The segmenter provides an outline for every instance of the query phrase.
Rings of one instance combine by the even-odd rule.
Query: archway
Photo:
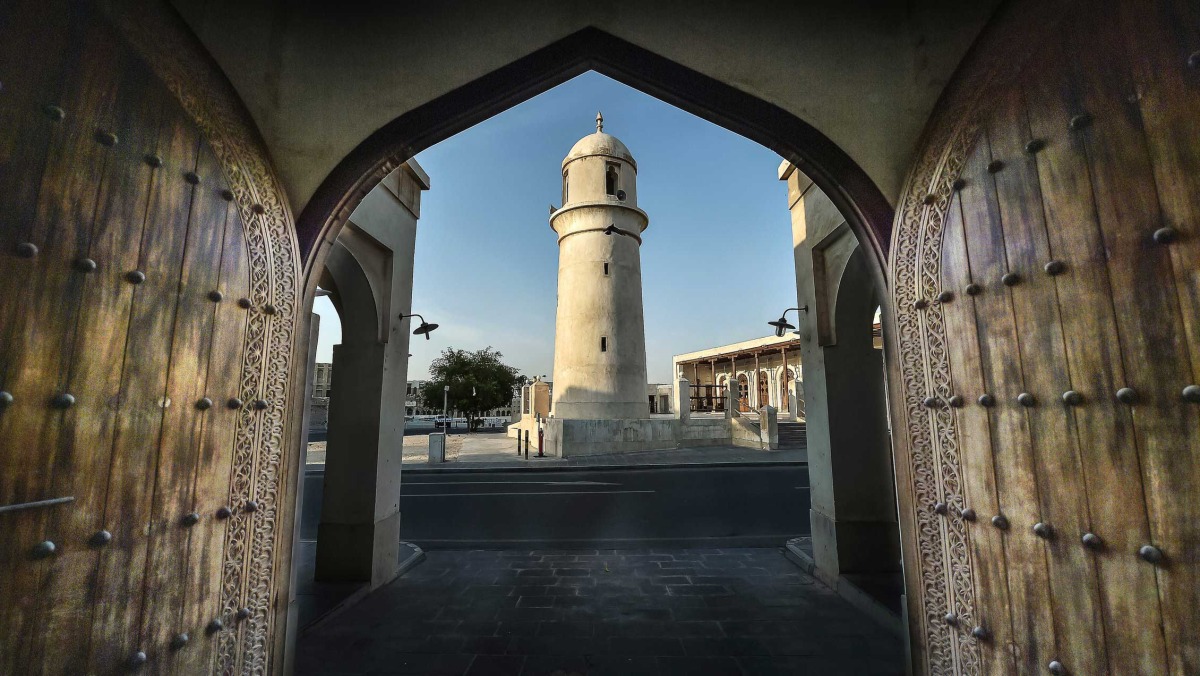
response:
[[[805,171],[846,217],[849,226],[872,254],[872,277],[880,289],[885,287],[884,274],[894,212],[877,187],[847,155],[820,132],[797,117],[769,103],[600,30],[591,27],[556,42],[399,117],[367,138],[328,175],[296,221],[310,295],[315,286],[313,275],[328,254],[328,247],[357,205],[381,179],[418,152],[493,115],[588,70],[594,70],[752,140],[776,152]]]
[[[859,272],[882,298],[885,253],[891,226],[891,211],[881,193],[841,150],[799,118],[747,94],[596,29],[587,29],[519,60],[394,120],[358,146],[326,179],[298,219],[298,228],[306,256],[306,280],[310,301],[316,286],[314,271],[320,269],[338,233],[363,196],[369,193],[381,178],[419,151],[590,68],[768,147],[803,169],[843,214],[848,231],[861,242],[865,265]],[[750,412],[756,399],[768,403],[772,389],[765,373],[737,375],[739,411]]]
[[[783,110],[596,29],[587,29],[439,98],[393,121],[366,140],[331,173],[305,208],[297,223],[306,259],[306,281],[309,303],[316,286],[315,271],[321,268],[341,228],[362,199],[387,174],[418,151],[590,68],[724,127],[773,150],[804,170],[843,215],[848,229],[863,245],[865,282],[883,296],[883,263],[891,226],[892,212],[878,190],[843,152],[806,123]],[[772,388],[765,373],[737,375],[739,411],[750,412],[754,401],[769,402]]]

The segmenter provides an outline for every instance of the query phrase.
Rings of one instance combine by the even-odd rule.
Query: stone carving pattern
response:
[[[938,517],[929,506],[942,499],[955,510],[964,507],[961,477],[962,470],[955,417],[945,402],[955,393],[948,355],[944,319],[939,302],[922,311],[913,308],[914,300],[932,301],[941,290],[941,250],[945,217],[953,197],[953,185],[981,134],[985,104],[1013,82],[1028,61],[1034,45],[1053,32],[1075,3],[1069,0],[1015,3],[974,49],[987,55],[962,66],[954,84],[944,95],[922,142],[918,161],[901,196],[891,252],[889,275],[909,450],[910,479],[921,590],[922,615],[928,674],[979,674],[981,667],[979,648],[968,633],[976,621],[975,594],[968,529],[960,519]],[[945,612],[954,612],[960,621],[952,628],[943,622]],[[936,396],[940,405],[931,410],[924,406],[925,397]],[[935,197],[926,205],[927,194]]]
[[[944,317],[939,303],[924,311],[924,338],[930,391],[940,401],[930,417],[936,435],[937,465],[941,487],[941,500],[951,506],[951,516],[964,506],[961,495],[961,464],[958,451],[956,419],[946,402],[953,393]],[[974,594],[969,545],[964,522],[953,516],[939,519],[943,527],[949,582],[953,598],[948,600],[948,611],[955,613],[959,620],[957,627],[951,629],[958,658],[957,673],[976,673],[980,670],[978,650],[967,633],[974,624]],[[940,265],[945,216],[952,199],[952,181],[958,176],[965,161],[966,155],[978,134],[978,125],[970,125],[964,134],[957,138],[937,180],[936,200],[929,210],[921,255],[922,277],[921,281],[922,297],[931,298],[937,295],[941,284]]]
[[[252,309],[248,322],[238,396],[247,403],[262,398],[271,404],[264,412],[247,405],[239,411],[229,501],[238,516],[230,520],[226,536],[221,585],[220,616],[232,630],[220,633],[214,671],[221,674],[266,674],[275,612],[272,607],[277,551],[279,508],[289,386],[299,290],[299,261],[295,232],[282,187],[267,162],[267,156],[230,87],[217,76],[215,67],[195,67],[208,61],[188,38],[178,20],[152,4],[112,2],[104,6],[107,15],[163,82],[200,129],[222,165],[244,225],[249,261],[251,299],[257,309],[270,302],[277,310],[270,316]],[[240,607],[249,607],[252,616],[242,623],[234,619]],[[245,501],[252,499],[259,503],[256,513],[245,512]]]
[[[932,300],[940,291],[940,264],[944,219],[953,197],[953,184],[981,131],[978,122],[968,118],[978,97],[958,97],[958,104],[944,113],[943,121],[957,119],[958,123],[936,125],[902,198],[892,249],[890,289],[893,304],[910,455],[909,460],[922,596],[923,625],[929,674],[979,674],[980,666],[978,647],[968,633],[975,617],[973,577],[966,528],[960,519],[937,516],[930,507],[942,499],[955,508],[962,508],[958,435],[953,414],[944,404],[953,393],[943,315],[937,302],[922,311],[912,308],[916,299]],[[980,92],[986,83],[986,74],[963,84],[963,91]],[[946,625],[942,616],[952,611],[960,618],[956,628]],[[931,411],[923,403],[926,397],[937,396],[941,405]],[[929,193],[935,196],[931,204],[924,203]]]

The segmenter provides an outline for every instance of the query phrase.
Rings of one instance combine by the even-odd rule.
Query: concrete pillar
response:
[[[530,417],[535,419],[549,416],[551,408],[550,388],[548,384],[543,381],[538,377],[529,385],[530,409]]]
[[[400,522],[399,506],[408,352],[412,321],[398,316],[410,313],[414,252],[421,191],[428,189],[429,179],[415,162],[407,162],[387,177],[363,199],[333,244],[322,279],[322,287],[329,289],[342,323],[342,344],[334,347],[327,455],[322,512],[319,526],[315,576],[318,581],[368,582],[373,589],[394,579],[399,564]]]
[[[446,433],[432,433],[428,435],[428,462],[432,464],[445,462],[446,446]]]
[[[735,410],[737,410],[738,402],[738,383],[735,376],[731,376],[726,389],[725,402],[725,419],[731,419]]]
[[[764,448],[773,450],[778,449],[779,445],[778,416],[775,407],[768,405],[759,409],[759,417],[761,436]]]
[[[393,578],[399,562],[400,519],[399,506],[402,443],[380,443],[384,411],[379,403],[383,400],[387,345],[334,346],[333,367],[334,395],[331,399],[327,462],[324,483],[324,496],[318,534],[316,577],[317,581],[369,581],[373,588]]]
[[[796,409],[803,407],[807,425],[812,539],[817,572],[828,581],[843,573],[870,573],[898,571],[900,564],[899,539],[883,377],[882,351],[874,349],[870,327],[878,302],[865,252],[832,202],[792,165],[784,163],[779,178],[787,181],[797,279],[797,303],[811,308],[799,317],[802,381],[796,384]]]
[[[690,407],[691,403],[690,396],[691,391],[690,389],[691,383],[685,378],[680,377],[676,381],[674,389],[674,397],[673,402],[675,418],[685,422],[690,419]]]

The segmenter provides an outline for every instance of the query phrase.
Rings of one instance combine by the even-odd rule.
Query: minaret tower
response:
[[[596,114],[597,131],[576,143],[562,163],[563,205],[550,216],[550,226],[557,234],[560,247],[552,412],[556,418],[599,420],[649,418],[640,254],[641,235],[648,225],[648,216],[637,207],[636,162],[622,141],[603,131],[603,116]]]

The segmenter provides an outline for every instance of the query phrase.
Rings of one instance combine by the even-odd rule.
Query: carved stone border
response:
[[[944,220],[954,195],[953,184],[981,134],[990,101],[1013,82],[1042,38],[1052,30],[1074,2],[1063,0],[1051,3],[1015,0],[1002,7],[962,63],[931,116],[899,204],[890,253],[888,284],[894,316],[892,341],[898,362],[890,372],[899,372],[901,398],[891,405],[907,443],[907,467],[908,485],[898,488],[908,493],[907,512],[901,514],[904,537],[909,538],[917,560],[906,560],[906,566],[916,566],[914,578],[920,581],[920,589],[908,589],[910,623],[924,650],[913,650],[925,660],[913,666],[922,673],[956,675],[980,674],[980,645],[968,634],[976,622],[976,594],[968,536],[962,520],[938,517],[931,506],[944,501],[953,511],[963,508],[959,435],[952,410],[946,407],[926,408],[924,398],[934,397],[943,402],[955,393],[948,355],[944,317],[939,304],[930,302],[941,292],[941,254]],[[959,618],[955,626],[948,625],[943,617],[952,611]],[[917,300],[927,301],[925,309],[914,309]]]
[[[220,633],[214,671],[223,674],[264,674],[279,667],[270,663],[275,618],[276,558],[282,550],[278,539],[289,535],[279,525],[289,523],[291,516],[279,512],[286,489],[282,486],[292,364],[300,292],[299,255],[295,228],[283,188],[270,165],[266,148],[235,91],[181,20],[166,4],[149,0],[99,0],[99,7],[169,90],[199,128],[221,164],[240,212],[248,247],[251,301],[258,307],[273,304],[276,313],[249,312],[239,392],[243,401],[267,400],[269,406],[261,412],[248,405],[239,411],[229,501],[236,513],[242,514],[247,500],[259,503],[252,517],[231,519],[226,535],[221,582],[221,617],[231,630]],[[252,610],[249,619],[235,623],[235,613],[243,606]]]

